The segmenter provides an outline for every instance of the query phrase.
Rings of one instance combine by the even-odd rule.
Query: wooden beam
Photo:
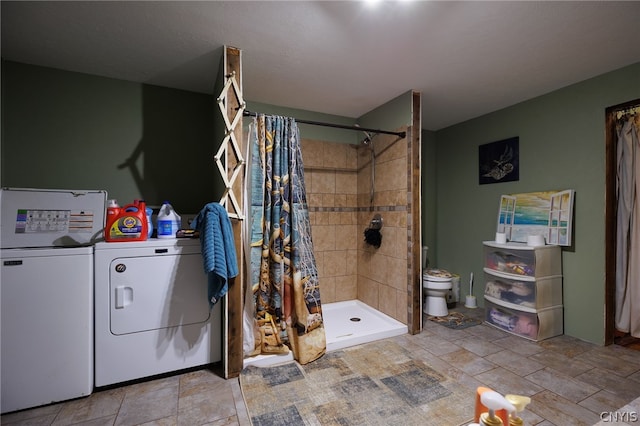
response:
[[[235,279],[230,280],[227,294],[224,300],[223,338],[224,355],[223,353],[224,375],[225,379],[238,377],[243,367],[243,335],[242,331],[243,299],[243,286],[245,282],[244,265],[243,225],[241,220],[235,219],[232,222],[239,274]],[[225,47],[224,57],[225,67],[224,65],[225,80],[229,76],[234,75],[239,87],[242,88],[241,50],[233,47]],[[240,103],[236,96],[229,96],[227,100],[227,116],[230,122],[239,113],[238,109]],[[244,174],[235,181],[233,192],[240,195],[237,199],[242,210],[243,206],[243,200]],[[243,137],[242,125],[237,125],[233,132],[242,152],[246,152]],[[236,165],[236,160],[228,155],[227,171],[232,170]]]
[[[411,264],[411,280],[409,286],[409,311],[408,331],[411,335],[421,333],[422,325],[422,287],[421,264],[421,249],[422,245],[421,236],[421,167],[421,92],[412,92],[412,124],[407,136],[409,145],[410,167],[411,200],[408,211],[410,215],[410,239],[409,243]]]

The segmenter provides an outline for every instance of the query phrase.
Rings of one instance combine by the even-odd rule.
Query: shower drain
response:
[[[361,318],[357,317],[353,317],[349,319],[351,320],[349,321],[355,322],[357,322],[361,321]]]

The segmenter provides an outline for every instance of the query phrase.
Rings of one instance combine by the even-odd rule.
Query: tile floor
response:
[[[566,336],[560,336],[537,343],[521,339],[484,324],[462,330],[453,330],[426,320],[423,332],[416,336],[404,335],[391,338],[414,351],[416,358],[426,359],[443,373],[455,378],[462,384],[472,389],[478,386],[487,386],[503,394],[510,393],[530,396],[533,400],[522,416],[526,425],[551,426],[630,424],[640,424],[640,352],[616,345],[601,347]],[[214,371],[204,369],[96,392],[89,397],[4,415],[0,419],[2,425],[233,425],[250,425],[238,380],[224,380]],[[483,310],[458,307],[454,309],[471,316],[483,316]],[[473,413],[473,400],[461,408]],[[623,421],[611,422],[616,415]]]

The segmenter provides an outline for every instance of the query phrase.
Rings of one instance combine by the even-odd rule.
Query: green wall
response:
[[[224,188],[213,159],[224,136],[224,126],[214,96],[119,80],[2,60],[2,133],[0,174],[1,186],[68,189],[104,189],[122,205],[142,197],[150,205],[158,205],[165,200],[170,200],[179,213],[197,213],[205,203],[219,200]],[[306,120],[354,125],[357,119],[247,101],[247,108],[255,112],[284,115]],[[301,131],[305,138],[356,144],[363,136],[352,130],[301,124]],[[390,117],[394,117],[394,101],[380,108]],[[216,80],[214,91],[220,93],[223,82]]]
[[[411,126],[412,122],[413,91],[410,90],[390,100],[384,104],[370,111],[358,118],[358,122],[362,127],[380,130],[393,131],[404,126]]]
[[[429,247],[428,256],[429,262],[429,266],[438,266],[435,262],[437,258],[437,246],[436,242],[437,234],[437,216],[436,203],[432,201],[437,199],[437,157],[435,132],[432,131],[422,130],[421,141],[421,178],[422,194],[421,203],[422,237],[422,245]]]
[[[216,188],[211,177],[216,169],[212,158],[220,143],[215,143],[213,118],[217,108],[213,96],[6,61],[2,61],[2,139],[1,186],[72,189],[105,189],[110,198],[116,198],[122,206],[142,197],[149,205],[159,204],[165,199],[171,201],[178,212],[196,213],[208,202],[219,199],[221,188]]]
[[[500,195],[535,191],[572,189],[576,190],[573,246],[563,249],[563,264],[564,326],[565,334],[599,344],[604,344],[605,232],[605,108],[640,98],[640,63],[638,63],[553,92],[519,104],[436,132],[437,168],[437,186],[435,200],[437,220],[437,258],[433,259],[437,266],[458,273],[463,277],[461,294],[468,293],[468,277],[471,272],[476,276],[474,293],[482,307],[482,241],[494,239]],[[485,185],[478,185],[478,146],[518,135],[520,147],[520,181]]]

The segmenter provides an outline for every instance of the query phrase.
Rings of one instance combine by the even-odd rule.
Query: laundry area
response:
[[[2,414],[90,395],[95,389],[219,362],[222,358],[222,334],[221,304],[209,303],[207,275],[204,270],[198,231],[185,227],[182,238],[177,237],[184,224],[168,203],[153,212],[140,201],[121,207],[102,190],[62,190],[19,188],[2,188],[0,192],[1,215],[2,267],[1,310],[2,354]]]
[[[181,114],[172,110],[172,120],[201,127],[195,140],[187,140],[181,149],[211,150],[211,157],[190,156],[189,164],[178,162],[172,167],[166,154],[176,147],[170,130],[181,126],[156,117],[154,131],[147,132],[137,143],[116,145],[115,155],[95,164],[81,163],[77,175],[89,175],[88,185],[104,188],[95,204],[76,206],[79,191],[4,187],[2,194],[2,232],[17,234],[17,249],[32,249],[24,235],[41,234],[48,237],[40,243],[46,248],[85,250],[88,272],[81,279],[87,299],[73,304],[84,307],[85,318],[74,322],[85,324],[83,362],[86,366],[84,386],[81,390],[32,392],[44,371],[35,371],[24,397],[12,392],[27,365],[18,357],[23,349],[19,344],[3,345],[3,371],[16,371],[13,383],[10,374],[3,375],[2,414],[88,396],[93,392],[214,365],[225,379],[237,377],[245,364],[262,355],[269,358],[268,364],[281,361],[275,356],[289,352],[301,363],[312,362],[329,351],[419,330],[423,306],[415,303],[409,326],[405,307],[401,302],[409,290],[398,284],[396,275],[380,274],[381,268],[405,269],[409,257],[417,274],[419,269],[413,253],[394,238],[409,233],[406,207],[395,202],[399,191],[418,199],[414,181],[408,193],[406,180],[386,181],[385,175],[407,176],[407,161],[417,166],[417,150],[410,156],[409,146],[419,143],[419,132],[410,137],[406,126],[389,125],[386,129],[313,122],[305,123],[340,130],[342,140],[367,136],[367,143],[360,145],[323,141],[322,156],[313,156],[314,136],[288,151],[309,158],[305,171],[300,157],[283,168],[268,166],[269,173],[263,173],[259,153],[267,149],[253,148],[252,170],[244,170],[250,156],[243,147],[257,140],[251,137],[239,147],[244,120],[272,132],[282,125],[259,125],[277,117],[247,112],[238,81],[237,48],[226,48],[224,60],[237,69],[226,73],[219,87],[218,105],[224,110],[222,128],[215,126],[214,136],[204,115],[211,110],[203,104]],[[336,174],[343,174],[343,186],[356,189],[358,180],[372,184],[350,196],[349,203],[339,210],[331,210],[331,229],[313,228],[317,244],[312,244],[310,224],[326,209],[317,200],[325,191],[318,182],[336,180]],[[42,315],[17,316],[7,307],[15,297],[8,290],[23,287],[7,280],[2,286],[2,335],[20,334],[16,324],[27,321],[34,330],[60,311],[62,303],[38,300],[43,306]],[[48,222],[22,228],[14,222],[71,215],[77,210],[94,213],[94,227],[84,240],[73,239],[74,227],[56,222],[59,235],[51,233]],[[211,97],[191,94],[187,103],[162,90],[147,86],[143,92],[144,100],[161,98],[162,104],[196,104]],[[70,341],[56,339],[49,345],[36,338],[28,350],[38,354],[54,348],[64,354],[76,350],[81,341],[74,336]],[[266,188],[283,185],[276,193],[292,198],[274,202],[272,209],[259,212],[253,207],[263,202]],[[316,259],[338,259],[341,268],[321,277]],[[335,161],[337,151],[350,156],[346,168],[326,167],[322,164]],[[408,90],[401,98],[405,112],[420,95]],[[6,257],[3,246],[3,271],[25,262]],[[315,190],[303,183],[304,171],[317,175]],[[420,215],[412,216],[411,239],[418,238]],[[321,240],[324,235],[336,235],[343,240],[330,246]],[[273,172],[273,184],[248,179]],[[65,325],[51,322],[50,336],[63,333]],[[289,118],[285,130],[306,122],[302,119]],[[244,199],[243,189],[254,185],[251,203]],[[369,231],[368,241],[356,250],[364,228]],[[105,167],[112,180],[88,169]],[[243,283],[231,283],[248,264]],[[53,359],[42,364],[44,370],[56,370]],[[331,315],[329,330],[325,333],[323,314]],[[10,196],[23,191],[32,195],[28,200]],[[320,278],[325,281],[326,295],[320,300]],[[371,203],[384,203],[384,218]],[[304,190],[317,203],[310,210]],[[262,141],[271,141],[274,133],[261,134]],[[258,228],[272,223],[279,232]],[[40,285],[38,272],[30,285],[36,288]],[[274,245],[264,251],[261,239]],[[366,262],[368,266],[360,271],[354,265]],[[388,292],[389,298],[378,298],[377,292]],[[70,185],[53,178],[49,184]],[[242,250],[245,264],[235,258]],[[241,227],[257,226],[250,234]],[[57,195],[55,204],[45,193]],[[370,206],[359,214],[359,204]],[[299,246],[284,248],[292,240]],[[283,215],[273,221],[272,212]],[[349,222],[337,223],[341,215]]]

